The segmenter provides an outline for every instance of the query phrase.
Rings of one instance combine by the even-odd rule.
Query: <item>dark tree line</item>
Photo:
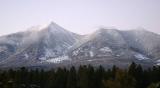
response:
[[[0,88],[160,88],[160,67],[156,67],[156,66],[144,70],[141,66],[134,63],[132,63],[129,67],[128,69],[121,69],[115,66],[114,65],[112,69],[109,69],[105,70],[101,65],[97,68],[92,67],[91,65],[85,66],[80,66],[77,70],[74,66],[69,69],[63,68],[59,68],[55,70],[54,69],[47,71],[37,69],[35,70],[29,70],[24,67],[20,69],[16,70],[12,70],[12,69],[5,71],[7,70],[0,70]]]

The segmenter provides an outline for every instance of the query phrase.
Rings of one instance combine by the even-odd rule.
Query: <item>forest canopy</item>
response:
[[[24,67],[21,68],[17,70],[10,69],[8,70],[0,70],[0,88],[160,88],[160,67],[156,66],[151,67],[153,68],[144,69],[139,65],[133,63],[126,69],[121,69],[115,66],[114,66],[110,69],[105,69],[101,66],[95,68],[90,65],[86,66],[87,65],[80,66],[78,69],[73,66],[69,69],[63,68],[59,68],[45,71],[41,69],[30,70]]]

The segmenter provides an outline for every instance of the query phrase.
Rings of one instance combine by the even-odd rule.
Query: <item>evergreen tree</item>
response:
[[[121,69],[114,66],[110,69],[105,70],[102,66],[97,67],[96,69],[90,65],[86,66],[80,66],[76,71],[76,68],[72,66],[70,69],[62,68],[47,70],[44,71],[42,68],[42,70],[36,69],[29,70],[25,68],[24,67],[19,69],[13,70],[12,69],[6,70],[0,70],[0,88],[159,88],[160,76],[159,77],[160,71],[160,67],[156,66],[152,68],[144,69],[139,65],[134,64],[136,63],[132,63],[129,67],[128,69]]]
[[[88,84],[89,80],[87,72],[87,66],[80,66],[78,72],[78,77],[77,84],[78,88],[89,88],[89,82]]]
[[[47,80],[44,80],[46,84],[44,85],[45,87],[43,88],[55,88],[56,84],[55,85],[56,76],[55,78],[56,74],[56,73],[54,69],[51,70],[47,72],[45,72],[45,79]],[[47,74],[47,78],[46,76]]]
[[[103,88],[104,87],[103,84],[102,80],[103,80],[105,73],[105,69],[101,66],[99,66],[96,71],[95,73],[97,82],[96,85],[97,88]]]
[[[122,70],[117,70],[116,74],[114,79],[109,79],[111,80],[104,81],[104,84],[106,88],[135,88],[135,81],[132,77],[127,74],[128,73]]]
[[[71,68],[68,74],[67,81],[67,87],[65,88],[77,88],[77,75],[75,67],[71,67]]]
[[[136,73],[136,69],[137,65],[133,62],[132,63],[129,67],[128,71],[129,75],[132,75],[130,76],[135,77]]]
[[[153,83],[146,88],[160,88],[160,83]]]
[[[89,88],[98,88],[96,87],[97,81],[94,68],[90,65],[88,67],[88,73],[87,71],[88,79],[88,84]]]

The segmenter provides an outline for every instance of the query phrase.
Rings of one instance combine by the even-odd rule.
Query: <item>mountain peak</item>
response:
[[[51,23],[47,26],[50,28],[55,27],[61,27],[59,25],[52,21],[53,22],[49,22]]]
[[[50,32],[54,33],[61,32],[65,32],[66,30],[54,22],[52,22],[47,26],[47,30]]]
[[[51,21],[49,25],[47,26],[52,26],[57,25],[55,22]]]
[[[112,34],[117,33],[118,30],[116,29],[110,29],[102,28],[97,30],[96,29],[95,34],[107,34],[105,33],[109,34]]]

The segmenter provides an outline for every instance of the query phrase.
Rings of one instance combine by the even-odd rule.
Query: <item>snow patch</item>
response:
[[[90,60],[86,60],[90,62],[98,60],[99,59],[88,59]]]
[[[149,58],[144,55],[140,54],[135,54],[137,55],[133,55],[139,60],[144,60],[151,59]]]
[[[155,64],[159,66],[160,66],[160,63]]]
[[[48,59],[45,57],[40,57],[39,60],[44,61]]]
[[[86,60],[89,61],[94,61],[92,60]]]
[[[7,47],[3,46],[0,47],[0,52],[7,50]]]
[[[73,53],[73,56],[77,56],[79,52],[81,49],[81,48],[76,49],[78,50],[73,51],[72,55]]]
[[[94,55],[93,51],[91,51],[89,52],[90,56],[91,57],[95,56]]]
[[[55,55],[55,54],[52,49],[49,49],[45,48],[45,57],[54,57]]]
[[[46,62],[53,63],[59,63],[65,60],[72,60],[67,56],[62,56],[60,57],[54,58],[46,60]]]
[[[160,59],[156,61],[158,62],[159,63],[160,63]]]
[[[158,63],[156,65],[160,66],[160,59],[156,61]]]
[[[119,57],[122,56],[118,54],[115,56]]]
[[[110,52],[111,54],[112,50],[108,47],[102,47],[104,48],[100,48],[100,51],[105,52],[103,53]]]
[[[29,58],[29,56],[26,52],[26,54],[24,54],[25,58]]]

